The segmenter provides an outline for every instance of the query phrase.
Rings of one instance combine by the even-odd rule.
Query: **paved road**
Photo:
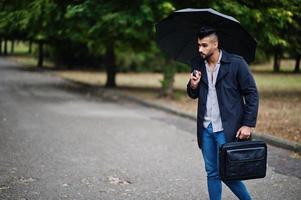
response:
[[[0,199],[32,200],[39,199],[65,199],[138,200],[157,199],[188,200],[207,200],[206,181],[202,158],[196,144],[195,131],[195,125],[193,121],[129,102],[104,91],[97,97],[92,95],[86,90],[71,84],[47,73],[25,71],[10,61],[0,58]],[[301,178],[300,159],[294,158],[292,153],[275,147],[269,147],[269,164],[267,177],[263,179],[246,181],[254,198],[260,200],[296,200],[301,198]],[[236,199],[228,189],[224,187],[223,192],[224,199],[230,200]]]

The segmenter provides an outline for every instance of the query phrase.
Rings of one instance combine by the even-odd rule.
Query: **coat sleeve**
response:
[[[190,85],[190,80],[187,85],[187,93],[190,98],[195,99],[199,97],[199,85],[196,89],[192,89]]]
[[[244,103],[242,125],[251,127],[255,127],[256,125],[258,111],[259,99],[258,91],[256,85],[255,81],[248,67],[248,65],[243,58],[238,69],[238,75],[237,73],[238,79],[239,87],[243,95],[244,101]]]
[[[186,90],[189,97],[193,99],[197,99],[199,96],[199,84],[198,87],[196,89],[192,89],[190,85],[190,80],[187,85],[187,90]],[[200,67],[200,61],[201,63],[200,57],[195,57],[195,58],[191,60],[191,73],[192,73],[194,69],[200,70],[199,65]]]

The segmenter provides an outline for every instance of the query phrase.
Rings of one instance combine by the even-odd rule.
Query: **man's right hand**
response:
[[[194,70],[194,73],[191,73],[190,80],[190,86],[192,89],[196,89],[197,88],[201,78],[201,72],[197,70]]]

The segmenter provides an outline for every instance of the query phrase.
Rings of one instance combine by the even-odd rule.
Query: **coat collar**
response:
[[[230,54],[224,50],[222,48],[221,52],[222,50],[222,54],[221,63],[230,63],[231,61],[230,60],[231,54]]]

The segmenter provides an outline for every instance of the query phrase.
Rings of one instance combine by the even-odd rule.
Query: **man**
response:
[[[211,200],[221,200],[222,187],[219,175],[218,162],[218,149],[222,144],[240,139],[249,139],[251,135],[251,128],[255,127],[256,123],[258,108],[258,94],[255,82],[248,68],[246,61],[238,55],[230,54],[219,48],[219,42],[218,35],[215,30],[209,27],[202,27],[198,33],[198,49],[200,57],[192,61],[192,71],[189,82],[187,86],[187,92],[190,97],[194,99],[198,98],[197,134],[198,138],[198,144],[202,151],[207,175],[208,193]],[[250,195],[242,181],[229,181],[224,182],[239,199],[247,200],[251,199]]]

